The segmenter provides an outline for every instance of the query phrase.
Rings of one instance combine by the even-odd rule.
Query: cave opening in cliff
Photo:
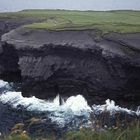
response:
[[[19,59],[19,58],[17,53],[13,46],[6,43],[5,43],[1,46],[3,46],[3,53],[1,57],[0,63],[3,67],[3,72],[1,73],[0,78],[9,82],[20,82],[22,81],[21,74],[21,69],[20,71],[18,63]]]

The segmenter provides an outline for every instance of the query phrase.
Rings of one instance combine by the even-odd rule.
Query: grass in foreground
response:
[[[69,132],[62,138],[59,140],[140,140],[140,125],[138,122],[137,125],[134,125],[134,123],[131,127],[131,125],[125,129],[122,129],[116,128],[108,130],[96,131],[86,129],[82,129],[78,131],[70,132]],[[29,135],[22,133],[24,134],[9,136],[4,139],[5,140],[56,140],[56,138],[52,136],[53,137],[47,138],[32,138],[28,136]]]
[[[13,13],[8,13],[0,14],[0,17],[14,17],[12,18],[22,17],[35,18],[42,19],[43,21],[39,23],[34,23],[26,26],[24,27],[35,29],[40,29],[59,30],[74,30],[93,29],[97,29],[101,30],[105,33],[110,32],[118,32],[122,33],[135,32],[140,32],[140,11],[109,11],[105,12],[89,11],[76,11],[58,10],[24,10],[24,11]]]

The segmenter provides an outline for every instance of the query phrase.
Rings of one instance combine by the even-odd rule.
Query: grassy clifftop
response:
[[[0,17],[11,17],[15,18],[19,17],[36,18],[41,19],[43,20],[39,23],[35,23],[28,25],[24,26],[27,28],[40,29],[59,30],[74,30],[93,29],[98,29],[103,31],[104,33],[109,32],[118,32],[123,33],[136,32],[140,32],[140,11],[109,11],[105,12],[89,11],[76,11],[58,10],[24,10],[20,12],[10,13],[6,13],[0,14]]]

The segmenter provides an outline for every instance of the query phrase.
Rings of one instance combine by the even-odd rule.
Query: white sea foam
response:
[[[62,98],[61,101],[61,105],[60,103],[60,99],[59,95],[53,100],[45,100],[39,99],[33,96],[34,97],[23,97],[21,92],[16,92],[8,91],[4,92],[0,95],[0,102],[2,102],[4,104],[8,104],[15,108],[23,106],[26,110],[31,111],[46,112],[50,112],[52,113],[47,116],[51,118],[53,122],[55,122],[61,126],[63,127],[67,122],[76,116],[85,116],[83,117],[88,118],[90,117],[90,113],[95,113],[95,114],[104,112],[105,111],[111,112],[110,113],[111,115],[115,114],[117,112],[124,112],[128,114],[133,114],[140,115],[140,108],[139,106],[137,111],[130,110],[126,108],[122,108],[117,105],[115,105],[115,102],[109,99],[105,101],[105,104],[101,105],[93,105],[91,108],[88,104],[86,100],[82,95],[73,96],[69,97],[65,102]],[[1,88],[8,84],[8,83],[1,80],[0,81],[0,88]]]
[[[66,100],[66,102],[63,101],[61,105],[60,102],[59,95],[53,100],[52,101],[48,100],[42,100],[35,97],[28,97],[30,98],[24,97],[22,96],[21,92],[13,92],[9,91],[0,95],[0,102],[2,102],[4,104],[8,104],[12,106],[13,108],[17,108],[20,106],[24,107],[26,110],[30,111],[47,112],[51,112],[49,113],[48,113],[48,117],[54,122],[60,126],[58,127],[63,127],[72,120],[73,120],[75,116],[84,116],[85,118],[89,118],[91,110],[90,106],[87,103],[87,102],[82,95],[72,96]]]
[[[114,113],[120,111],[126,112],[130,114],[132,113],[136,113],[138,116],[140,113],[140,108],[139,106],[137,111],[133,111],[126,108],[122,108],[117,105],[114,104],[116,103],[112,100],[106,100],[104,105],[93,105],[91,108],[88,104],[86,100],[82,95],[73,96],[69,97],[65,102],[62,98],[62,102],[60,105],[60,99],[59,94],[54,100],[50,101],[48,98],[48,100],[44,100],[36,98],[35,96],[31,97],[23,97],[21,92],[15,92],[9,91],[0,95],[0,101],[5,104],[9,104],[13,107],[15,108],[19,106],[22,106],[26,108],[27,110],[32,111],[58,111],[56,112],[70,111],[74,113],[76,115],[80,115],[85,112],[88,113],[95,111],[99,112],[108,111],[113,114]],[[2,80],[0,80],[0,88],[4,87],[8,85],[8,82],[6,82]]]
[[[33,96],[34,97],[28,97],[30,98],[24,97],[22,96],[21,92],[13,92],[9,91],[9,92],[4,93],[1,95],[0,96],[0,101],[5,104],[7,103],[8,104],[12,105],[12,107],[17,108],[18,106],[22,106],[26,108],[27,110],[32,111],[55,111],[59,112],[66,111],[70,111],[76,115],[81,115],[82,112],[91,112],[91,109],[87,103],[87,102],[82,95],[72,96],[66,100],[66,102],[63,101],[63,103],[61,106],[60,103],[59,95],[53,100],[52,101],[48,100],[42,100],[37,98]]]
[[[4,86],[8,85],[8,82],[6,82],[2,80],[0,80],[0,88],[4,87]]]
[[[140,115],[140,106],[138,106],[136,113],[139,117]]]
[[[93,104],[92,109],[98,113],[104,112],[105,111],[110,112],[111,115],[115,114],[117,112],[124,112],[128,114],[137,113],[135,114],[139,115],[139,111],[138,110],[136,111],[130,110],[126,108],[119,107],[119,106],[114,104],[116,103],[112,100],[108,99],[105,101],[107,103],[103,105],[94,105]]]

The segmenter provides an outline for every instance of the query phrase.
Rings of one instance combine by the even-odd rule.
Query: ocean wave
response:
[[[107,99],[103,105],[97,105],[89,106],[86,99],[81,95],[73,96],[70,97],[65,100],[58,95],[54,100],[44,100],[36,98],[35,96],[31,97],[23,97],[21,92],[5,91],[0,96],[0,101],[1,103],[10,105],[11,107],[16,109],[17,108],[21,107],[27,110],[27,111],[42,112],[48,112],[48,117],[53,121],[51,122],[55,122],[62,127],[64,127],[66,123],[68,123],[74,119],[75,119],[75,116],[83,116],[85,120],[89,121],[91,113],[92,114],[96,114],[98,115],[102,113],[103,112],[109,112],[111,116],[112,115],[118,112],[123,112],[127,114],[133,114],[139,116],[140,116],[140,107],[138,107],[138,109],[136,111],[125,108],[123,108],[117,105],[115,105],[115,102],[111,100]],[[0,88],[4,87],[8,85],[8,83],[1,80],[0,81]]]

